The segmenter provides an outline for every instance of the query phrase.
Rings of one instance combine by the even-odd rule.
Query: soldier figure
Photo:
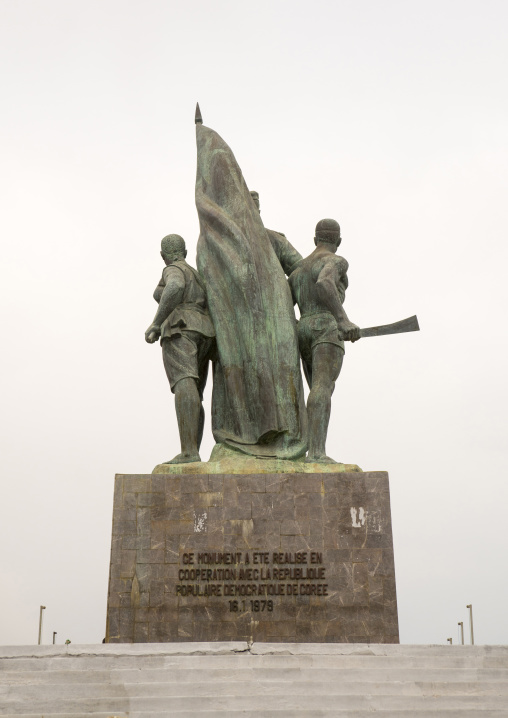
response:
[[[200,275],[185,260],[187,252],[183,238],[175,233],[162,238],[161,255],[166,265],[161,280],[154,293],[154,298],[159,304],[154,320],[145,333],[147,343],[154,343],[160,336],[164,365],[171,389],[175,396],[175,404],[182,452],[168,462],[178,464],[200,461],[199,451],[204,427],[204,414],[202,399],[208,371],[208,363],[212,356],[215,333],[207,308],[206,295]]]
[[[301,317],[298,326],[298,339],[304,370],[310,389],[307,405],[309,428],[309,448],[307,462],[336,463],[325,454],[325,445],[330,416],[332,394],[342,366],[344,351],[344,340],[355,341],[360,338],[360,329],[349,320],[343,308],[345,293],[348,283],[347,274],[348,262],[335,254],[341,241],[339,224],[333,219],[322,219],[316,226],[314,242],[317,248],[291,273],[289,281],[294,301],[299,306]]]

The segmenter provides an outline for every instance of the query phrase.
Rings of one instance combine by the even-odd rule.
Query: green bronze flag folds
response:
[[[288,283],[232,151],[217,133],[203,125],[201,117],[196,115],[197,155],[196,203],[200,224],[200,234],[197,250],[197,266],[206,286],[209,309],[216,332],[218,358],[214,366],[214,381],[212,403],[212,428],[215,440],[254,456],[293,459],[304,455],[306,448],[306,417],[293,303]]]

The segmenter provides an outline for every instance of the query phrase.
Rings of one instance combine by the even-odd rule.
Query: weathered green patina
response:
[[[208,372],[208,364],[215,351],[215,332],[206,307],[206,293],[198,273],[185,260],[187,253],[183,238],[175,234],[165,236],[161,243],[161,256],[166,266],[154,293],[154,298],[159,305],[153,321],[145,333],[147,343],[154,343],[160,336],[165,370],[174,396],[181,446],[181,452],[168,463],[181,464],[200,461],[199,449],[204,428],[204,412],[202,400]]]
[[[315,249],[305,260],[282,233],[265,228],[260,215],[259,193],[249,191],[240,168],[229,146],[214,130],[204,126],[198,105],[196,111],[197,167],[195,196],[200,226],[197,254],[198,273],[185,262],[185,242],[177,235],[169,235],[163,239],[162,255],[167,267],[153,297],[161,304],[145,336],[150,344],[161,336],[165,367],[175,399],[182,450],[170,463],[204,467],[199,455],[204,419],[202,399],[209,361],[213,360],[212,429],[217,444],[206,470],[236,473],[276,471],[300,471],[308,448],[307,464],[339,465],[325,451],[331,407],[331,397],[342,366],[345,342],[365,337],[419,330],[416,316],[394,324],[361,329],[349,320],[343,307],[348,280],[346,260],[335,255],[341,239],[339,223],[331,219],[320,220],[315,228]],[[305,407],[300,366],[300,355],[311,392]],[[299,304],[300,318],[298,329],[292,304]],[[253,465],[257,460],[267,461],[263,468]]]
[[[344,351],[344,340],[355,341],[360,338],[360,328],[349,320],[343,307],[348,281],[347,274],[348,262],[335,254],[341,241],[340,225],[334,219],[323,219],[317,223],[314,241],[316,248],[292,273],[289,280],[294,300],[299,306],[301,316],[298,327],[299,346],[305,373],[310,389],[307,405],[309,421],[309,451],[307,462],[336,463],[326,455],[325,447],[331,408],[331,397],[342,366]]]
[[[243,453],[266,458],[293,459],[303,456],[307,448],[307,422],[300,368],[296,324],[291,293],[283,270],[232,151],[217,133],[203,125],[198,119],[196,127],[197,153],[196,202],[200,224],[200,234],[197,251],[197,267],[205,283],[209,309],[216,333],[218,359],[215,363],[212,405],[212,429],[216,442],[231,446]]]
[[[151,473],[170,475],[178,474],[195,475],[239,474],[256,476],[260,474],[320,474],[362,472],[361,468],[356,464],[308,462],[301,458],[296,460],[266,459],[256,457],[235,450],[223,444],[216,444],[208,462],[195,462],[182,465],[167,463],[156,465]]]

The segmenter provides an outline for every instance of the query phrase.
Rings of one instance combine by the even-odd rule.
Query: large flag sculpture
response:
[[[200,225],[200,234],[197,250],[197,266],[206,286],[209,309],[216,332],[218,357],[214,367],[214,381],[212,403],[212,429],[215,440],[254,456],[290,459],[302,456],[306,450],[306,417],[293,303],[287,281],[231,149],[215,131],[203,126],[198,106],[196,114],[197,154],[196,202]]]

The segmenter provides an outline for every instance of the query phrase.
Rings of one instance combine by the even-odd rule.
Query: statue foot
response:
[[[193,454],[189,454],[181,453],[176,456],[171,460],[163,463],[166,464],[182,464],[187,463],[202,462],[199,454],[197,452]]]
[[[332,458],[325,455],[314,456],[307,456],[305,459],[305,463],[312,463],[333,464],[337,464],[338,462],[332,459]]]

